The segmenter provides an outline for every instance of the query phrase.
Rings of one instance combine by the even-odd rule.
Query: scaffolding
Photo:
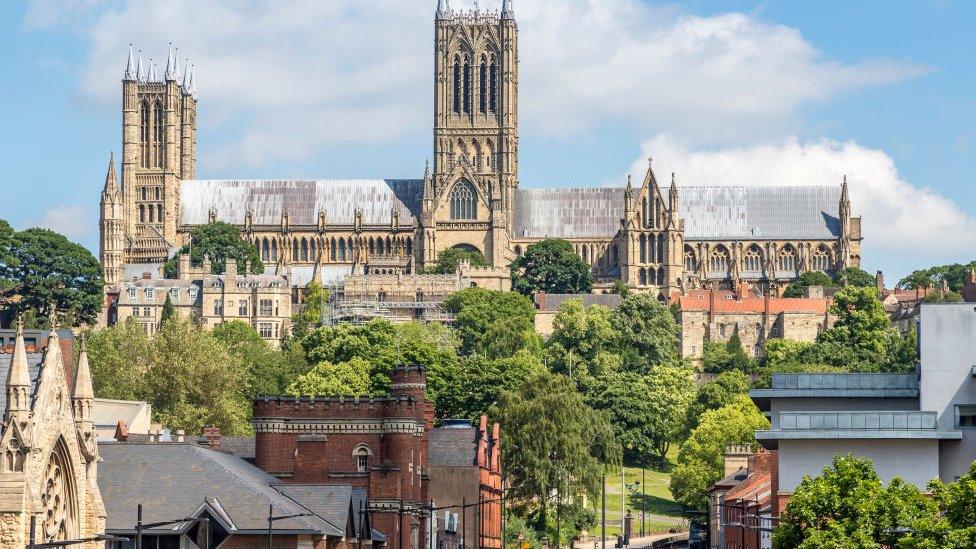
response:
[[[328,306],[323,313],[322,323],[327,326],[334,326],[341,323],[363,324],[375,319],[382,319],[395,323],[417,321],[425,323],[436,322],[452,326],[455,316],[443,308],[443,300],[448,294],[433,296],[418,292],[411,296],[401,292],[388,292],[383,290],[358,292],[347,292],[344,285],[328,286],[329,294]]]

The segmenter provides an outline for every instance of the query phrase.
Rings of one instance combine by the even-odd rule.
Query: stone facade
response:
[[[87,354],[83,347],[79,356],[73,394],[65,371],[60,343],[56,332],[51,332],[43,358],[37,355],[34,364],[29,362],[23,335],[19,330],[13,354],[0,357],[6,366],[3,428],[0,437],[0,547],[25,547],[28,541],[31,517],[36,517],[36,541],[54,541],[92,537],[104,532],[105,511],[96,481],[98,456],[92,413],[93,394]],[[77,546],[83,549],[101,548],[101,543],[89,542]]]
[[[254,401],[255,465],[287,484],[323,484],[340,482],[368,490],[370,519],[373,527],[386,534],[390,549],[417,548],[425,544],[427,537],[428,466],[427,451],[427,432],[432,424],[433,408],[424,398],[426,384],[424,370],[419,367],[398,367],[392,374],[391,394],[387,397],[328,398],[324,397],[259,397]]]
[[[211,275],[208,260],[199,268],[191,268],[188,257],[182,255],[179,260],[178,278],[174,279],[144,278],[124,282],[119,285],[115,309],[108,317],[124,322],[131,318],[152,334],[158,329],[167,296],[179,315],[197,320],[202,327],[213,328],[227,321],[241,321],[251,326],[269,343],[278,344],[289,330],[292,312],[291,286],[287,275],[259,275],[239,274],[235,260],[227,260],[225,275]]]
[[[753,357],[761,356],[765,340],[776,338],[812,342],[820,332],[832,325],[833,319],[827,314],[831,300],[827,298],[773,298],[768,295],[761,297],[751,293],[746,286],[737,292],[709,290],[695,290],[674,298],[678,308],[678,321],[681,332],[681,356],[697,359],[701,358],[705,342],[726,342],[735,334],[739,335],[746,353]]]
[[[328,266],[374,274],[414,273],[433,264],[441,250],[457,247],[481,252],[492,267],[504,268],[532,244],[550,236],[568,239],[582,259],[591,265],[600,288],[619,280],[635,289],[654,293],[664,302],[675,291],[697,288],[730,288],[744,279],[776,293],[805,271],[833,271],[860,264],[861,219],[853,216],[846,183],[828,187],[678,187],[673,174],[670,186],[661,187],[649,165],[641,184],[604,188],[520,189],[518,170],[518,26],[509,3],[499,12],[459,11],[439,6],[434,21],[434,83],[433,162],[419,179],[297,180],[194,180],[197,102],[192,73],[182,77],[173,55],[162,79],[130,57],[123,83],[123,151],[121,188],[111,162],[102,195],[101,258],[107,284],[120,283],[130,265],[161,263],[170,249],[186,244],[193,227],[217,220],[238,225],[270,268]]]

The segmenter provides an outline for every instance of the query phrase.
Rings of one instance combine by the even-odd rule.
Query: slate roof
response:
[[[841,234],[838,213],[841,189],[835,186],[679,186],[679,216],[685,221],[685,240],[754,239],[835,239]],[[617,233],[625,213],[624,187],[602,188],[519,189],[516,193],[514,234],[515,238],[556,236],[569,238],[598,237],[610,238]]]
[[[420,216],[423,179],[356,179],[352,180],[331,179],[325,180],[186,180],[180,185],[181,223],[192,225],[207,224],[211,208],[216,210],[218,220],[243,226],[247,211],[252,212],[252,223],[256,225],[280,225],[284,211],[289,212],[289,223],[297,225],[314,225],[318,223],[318,211],[325,211],[329,224],[354,224],[356,208],[362,209],[362,224],[390,224],[394,208],[398,211],[400,225],[408,225]]]
[[[0,413],[6,409],[6,383],[13,354],[11,353],[0,353]],[[36,389],[40,373],[43,357],[43,353],[27,353],[27,358],[29,375],[31,382],[30,396],[32,397]]]
[[[477,430],[468,421],[467,425],[455,420],[449,420],[445,425],[428,431],[428,456],[429,466],[473,466],[476,462],[477,447],[476,442]]]
[[[350,515],[350,507],[352,499],[352,487],[348,485],[284,484],[276,487],[279,492],[292,499],[300,502],[309,510],[338,528],[344,529]],[[359,512],[353,512],[354,517]]]
[[[236,532],[266,532],[269,504],[274,506],[275,514],[295,514],[309,511],[277,491],[280,481],[236,456],[193,444],[150,444],[105,442],[98,445],[102,462],[99,466],[98,483],[107,513],[106,530],[118,533],[134,531],[136,505],[143,503],[144,522],[156,522],[195,514],[208,500],[221,508]],[[316,517],[297,517],[276,522],[274,529],[337,536],[344,536],[344,531]]]
[[[547,311],[558,311],[562,304],[567,301],[573,299],[577,299],[581,300],[584,306],[599,305],[607,307],[611,309],[616,309],[624,298],[618,294],[557,294],[538,292],[535,296],[534,300],[535,306],[538,310]]]

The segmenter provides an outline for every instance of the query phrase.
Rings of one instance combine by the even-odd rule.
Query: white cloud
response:
[[[644,176],[648,156],[653,156],[655,171],[661,180],[665,173],[674,171],[679,185],[839,185],[845,173],[848,179],[854,215],[863,216],[864,258],[867,265],[896,264],[901,268],[920,268],[931,264],[964,259],[969,260],[976,243],[976,219],[932,188],[913,184],[900,175],[893,160],[881,150],[870,149],[853,142],[822,140],[803,142],[793,137],[777,143],[735,148],[694,148],[669,135],[660,134],[642,143],[643,158],[634,162],[630,172],[637,178]]]
[[[171,40],[193,58],[201,99],[201,133],[218,146],[200,157],[204,167],[224,167],[242,162],[253,165],[310,158],[328,144],[394,142],[398,139],[428,139],[432,117],[432,32],[435,1],[397,0],[296,0],[288,2],[221,2],[209,0],[100,4],[93,0],[73,0],[70,18],[48,0],[35,0],[28,23],[38,27],[70,26],[91,43],[90,54],[81,71],[83,93],[111,105],[119,101],[122,64],[127,43],[134,42],[159,61]],[[689,16],[674,8],[654,8],[638,0],[540,0],[516,4],[520,35],[520,112],[524,131],[575,138],[604,123],[621,123],[645,135],[664,130],[699,142],[720,143],[785,135],[797,130],[802,106],[866,86],[883,84],[919,75],[927,68],[889,60],[844,63],[826,58],[795,29],[736,13],[704,17]],[[481,0],[481,6],[496,9],[501,0]]]
[[[52,207],[44,211],[40,220],[30,225],[52,230],[64,235],[73,242],[87,242],[92,235],[97,223],[91,211],[86,205],[79,204]]]

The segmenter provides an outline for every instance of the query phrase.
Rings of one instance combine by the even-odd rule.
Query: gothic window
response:
[[[665,271],[663,267],[659,267],[657,271],[657,285],[662,287],[665,283]]]
[[[408,237],[406,240],[406,253],[408,256],[412,255],[412,238]]]
[[[309,256],[308,253],[308,243],[306,239],[302,237],[300,247],[301,257],[301,261],[308,261]]]
[[[639,272],[639,283],[642,287],[647,285],[647,273],[645,269],[644,268],[640,268],[638,272]]]
[[[645,234],[641,234],[639,238],[640,254],[640,263],[647,263],[647,242]]]
[[[345,239],[340,238],[339,243],[339,261],[345,262],[347,258],[346,243]]]
[[[461,112],[461,98],[462,94],[461,79],[461,65],[459,57],[456,56],[454,61],[453,74],[453,111],[459,115]]]
[[[463,109],[466,114],[471,112],[471,67],[469,58],[465,56],[463,71]]]
[[[145,208],[142,204],[139,207],[139,221],[141,222],[145,222]]]
[[[585,262],[589,262],[589,257],[588,248],[584,246],[581,251],[582,259]]]
[[[798,263],[795,250],[792,246],[787,245],[779,252],[777,262],[777,270],[787,272],[795,272],[797,268]]]
[[[262,261],[269,261],[270,257],[270,251],[268,239],[264,238],[263,240],[262,238],[261,255]]]
[[[722,246],[717,246],[712,252],[709,258],[708,267],[709,272],[725,276],[729,273],[730,260],[728,251]]]
[[[647,227],[648,214],[647,201],[646,197],[642,199],[641,208],[641,212],[643,223],[642,227]]]
[[[612,248],[612,263],[616,265],[618,262],[618,251],[619,249],[617,244],[614,244]]]
[[[450,218],[456,220],[471,220],[476,219],[477,206],[476,203],[476,192],[472,184],[463,178],[456,183],[450,194]]]
[[[696,272],[696,260],[694,251],[690,248],[686,247],[684,254],[684,269],[686,273],[692,273]]]
[[[393,255],[393,245],[392,241],[389,236],[386,239],[386,245],[385,249],[387,255]]]
[[[486,58],[483,55],[479,70],[479,108],[481,113],[485,113],[487,112],[488,76],[488,67]]]
[[[494,57],[492,57],[489,72],[489,108],[491,112],[497,112],[497,70]]]
[[[154,150],[153,161],[153,167],[162,167],[163,164],[162,159],[163,152],[164,132],[165,130],[163,108],[161,102],[157,101],[154,106],[153,125],[153,146]]]
[[[336,260],[336,242],[334,237],[329,240],[329,257],[330,261],[335,262]]]
[[[369,459],[372,453],[370,447],[364,444],[360,444],[354,449],[353,454],[356,466],[358,472],[367,472],[369,465]]]
[[[821,245],[813,254],[812,258],[813,270],[826,272],[831,270],[831,262],[830,251]]]
[[[314,239],[309,241],[309,256],[311,261],[317,262],[316,247],[316,243]]]
[[[150,108],[148,102],[144,101],[141,106],[140,127],[142,151],[141,160],[141,164],[144,168],[149,167],[149,147],[151,126],[150,119]]]
[[[292,261],[298,261],[300,256],[299,253],[299,245],[297,240],[292,240],[292,250],[291,257]]]
[[[160,195],[161,195],[159,186],[154,189],[155,194],[155,198],[156,200],[160,200]]]
[[[376,250],[375,241],[373,237],[370,237],[368,243],[368,248],[370,256],[372,256],[376,254]]]
[[[155,208],[153,205],[149,205],[148,208],[148,221],[151,223],[155,222]]]
[[[751,245],[746,252],[743,259],[743,263],[744,271],[755,272],[761,272],[763,268],[762,252],[757,245]]]
[[[44,479],[41,485],[41,538],[49,541],[56,540],[62,541],[77,536],[77,494],[74,482],[74,477],[71,467],[71,461],[64,440],[59,438],[44,470]]]
[[[162,222],[164,221],[163,212],[163,207],[161,204],[157,205],[157,220],[158,222]]]
[[[664,262],[664,251],[665,235],[661,234],[657,238],[657,257],[656,261],[659,263]]]
[[[272,239],[271,244],[271,261],[275,262],[278,258],[278,248],[277,241]]]

